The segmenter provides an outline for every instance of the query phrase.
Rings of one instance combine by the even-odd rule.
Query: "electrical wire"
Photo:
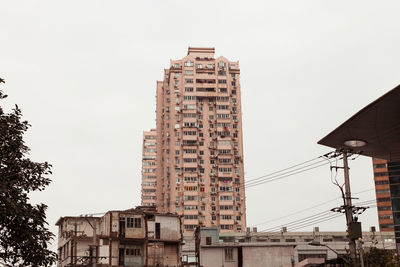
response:
[[[284,216],[266,221],[252,225],[252,227],[257,226],[271,222],[280,220],[281,219],[289,217],[303,212],[308,211],[311,209],[322,206],[326,204],[342,198],[343,197],[337,197],[332,199],[321,203],[295,212]],[[360,194],[374,190],[373,188],[369,189],[368,189],[360,191],[353,193],[353,195],[357,195]]]
[[[337,217],[335,213],[334,216],[331,212],[331,210],[327,210],[322,212],[305,217],[294,221],[279,225],[278,226],[270,227],[260,231],[261,232],[266,232],[275,231],[280,229],[283,227],[292,228],[296,228],[300,227],[302,228],[310,224],[314,224],[321,221],[318,220],[323,220],[332,218]],[[362,202],[356,204],[374,204],[375,200],[371,199],[373,200],[369,200]]]

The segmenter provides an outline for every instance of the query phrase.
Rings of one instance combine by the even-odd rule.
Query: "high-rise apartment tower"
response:
[[[238,62],[232,62],[223,57],[214,58],[214,48],[199,48],[189,47],[187,56],[179,60],[172,60],[169,69],[165,69],[163,81],[157,82],[157,108],[156,112],[157,150],[157,209],[161,212],[176,212],[184,217],[184,231],[192,231],[198,226],[219,226],[222,232],[233,231],[243,231],[246,225],[246,215],[244,184],[243,147],[241,109],[240,72]]]
[[[156,174],[156,130],[152,129],[149,131],[144,131],[143,134],[142,162],[142,194],[141,198],[142,202],[141,205],[146,206],[156,206],[156,192],[157,186],[156,188],[157,183]]]

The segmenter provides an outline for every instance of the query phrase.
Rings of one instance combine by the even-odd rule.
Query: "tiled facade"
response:
[[[179,60],[172,60],[169,69],[165,69],[163,81],[157,82],[157,108],[156,112],[157,150],[157,207],[159,212],[176,212],[184,217],[184,231],[192,231],[198,226],[219,226],[222,232],[241,231],[246,228],[243,155],[240,78],[240,73],[238,62],[232,62],[223,57],[214,58],[214,48],[189,48],[187,56]]]
[[[157,187],[156,170],[157,166],[156,165],[156,129],[152,129],[149,131],[144,131],[143,134],[142,164],[142,192],[141,201],[142,201],[141,205],[146,206],[156,206],[156,191]]]
[[[390,192],[390,187],[388,171],[387,162],[386,160],[373,158],[373,166],[375,187],[377,203],[378,215],[379,225],[380,231],[394,231],[394,225],[392,211],[392,206]]]

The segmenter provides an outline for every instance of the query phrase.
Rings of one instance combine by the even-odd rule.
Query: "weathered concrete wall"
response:
[[[139,228],[132,227],[132,228],[126,226],[125,231],[125,237],[128,238],[144,238],[145,236],[145,226],[144,217],[140,215],[122,215],[122,214],[119,216],[125,216],[125,218],[140,218],[141,220],[141,227]]]
[[[111,251],[112,257],[112,264],[114,267],[114,265],[118,266],[118,262],[119,258],[118,259],[119,251],[119,241],[113,241],[111,242],[112,246],[112,253]]]
[[[201,245],[205,245],[206,243],[207,237],[211,237],[211,242],[213,243],[217,243],[219,240],[219,228],[217,227],[210,227],[208,228],[203,228],[200,233],[201,237]]]
[[[242,247],[243,259],[243,267],[266,266],[272,266],[276,267],[287,266],[291,266],[291,260],[294,253],[293,247],[280,247]]]
[[[114,236],[118,236],[119,226],[119,213],[117,212],[112,212],[111,219],[112,220],[111,227],[111,235]]]
[[[160,223],[161,231],[161,239],[166,240],[179,240],[181,236],[180,235],[180,229],[179,218],[170,216],[156,216],[155,221],[156,223]]]
[[[107,236],[110,235],[110,214],[107,214],[103,216],[100,221],[100,224],[98,233],[101,235]]]
[[[224,259],[224,248],[220,247],[214,247],[210,248],[202,248],[201,250],[200,257],[201,261],[200,262],[201,266],[206,267],[237,267],[238,265],[238,257],[237,248],[233,248],[233,259],[228,261]],[[260,266],[264,266],[262,265],[253,265],[252,267]],[[266,266],[271,266],[269,265],[263,265]]]

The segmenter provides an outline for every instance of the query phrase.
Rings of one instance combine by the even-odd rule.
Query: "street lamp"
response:
[[[363,147],[367,145],[367,142],[362,140],[356,139],[350,139],[352,140],[347,140],[344,142],[344,146],[345,145],[349,147],[356,148]]]
[[[322,246],[327,248],[336,254],[338,258],[339,258],[343,259],[346,263],[350,265],[350,262],[345,258],[341,255],[335,250],[328,246],[328,245],[320,243],[319,241],[314,240],[309,243],[308,244],[308,245],[315,246]]]

